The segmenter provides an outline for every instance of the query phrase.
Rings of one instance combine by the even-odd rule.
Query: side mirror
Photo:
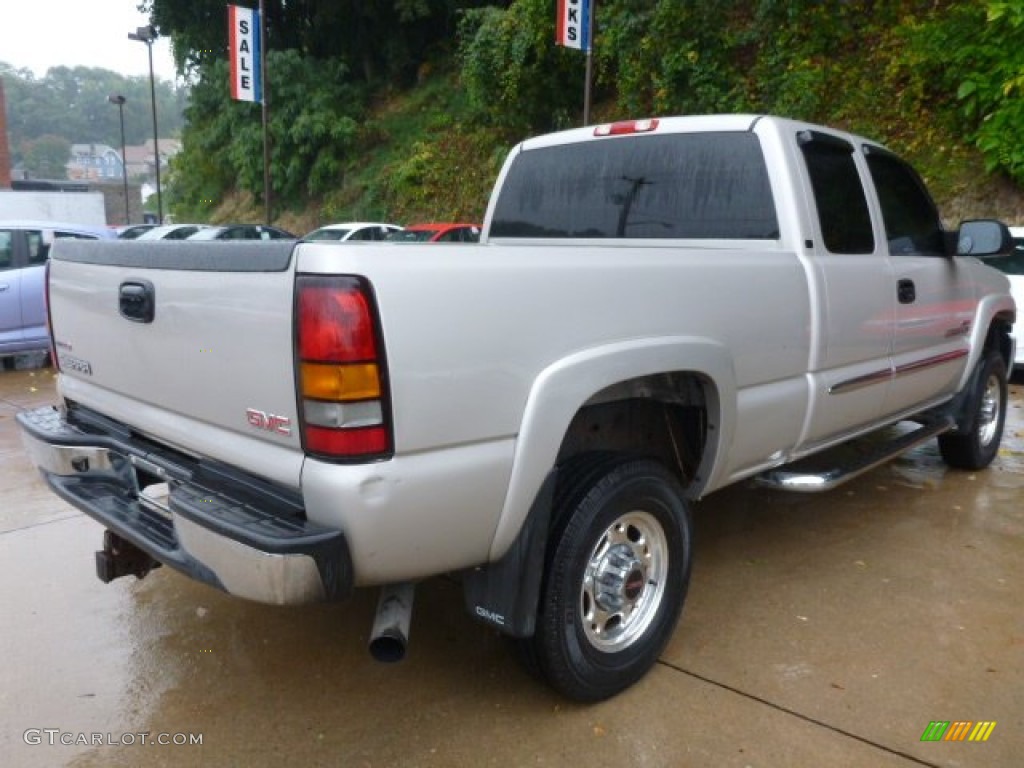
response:
[[[42,244],[48,248],[52,245],[55,239],[55,232],[51,229],[45,229],[41,231],[41,240]]]
[[[1013,242],[1010,232],[1004,223],[994,220],[971,220],[962,223],[958,233],[957,246],[957,255],[981,257],[1004,256],[1010,254],[1013,250]]]

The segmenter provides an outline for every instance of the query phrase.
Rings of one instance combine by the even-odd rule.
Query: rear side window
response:
[[[630,136],[529,150],[518,155],[505,178],[492,218],[491,237],[583,238],[626,238],[777,239],[779,230],[765,162],[758,139],[748,132]]]
[[[829,252],[839,254],[860,254],[874,252],[874,240],[870,216],[863,187],[854,161],[852,145],[835,137],[804,130],[798,137],[813,190],[824,244]]]

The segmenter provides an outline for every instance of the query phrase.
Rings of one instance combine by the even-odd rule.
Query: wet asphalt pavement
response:
[[[51,494],[23,455],[13,415],[20,409],[55,401],[50,369],[0,371],[0,763],[6,766],[563,766],[980,766],[1024,766],[1024,386],[1012,386],[1004,445],[993,467],[979,474],[948,471],[931,443],[826,495],[790,495],[736,486],[713,495],[695,507],[696,562],[683,619],[661,661],[641,683],[611,701],[585,707],[564,701],[522,672],[502,638],[465,615],[458,583],[441,577],[418,587],[408,657],[398,665],[377,664],[365,651],[377,594],[366,591],[345,604],[279,609],[234,599],[164,568],[139,581],[129,577],[104,586],[95,576],[93,552],[101,546],[101,527]],[[995,721],[987,742],[920,741],[931,721]]]

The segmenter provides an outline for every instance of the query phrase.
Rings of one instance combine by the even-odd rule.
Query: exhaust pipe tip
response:
[[[370,655],[377,661],[388,663],[400,662],[406,655],[414,594],[414,585],[409,583],[382,586],[369,644]]]
[[[377,637],[372,638],[369,644],[369,650],[371,655],[376,661],[386,663],[395,663],[404,659],[407,646],[407,638],[396,632],[387,632]]]

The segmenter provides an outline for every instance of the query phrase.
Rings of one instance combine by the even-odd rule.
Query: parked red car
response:
[[[400,231],[389,234],[385,240],[396,242],[445,242],[468,243],[478,242],[481,230],[481,224],[463,223],[422,223],[409,226]]]

